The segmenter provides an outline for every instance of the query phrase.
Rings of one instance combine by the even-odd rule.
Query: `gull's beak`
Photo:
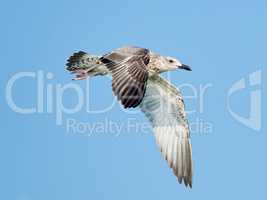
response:
[[[182,64],[182,65],[178,67],[181,69],[183,69],[188,71],[192,71],[192,70],[188,65]]]

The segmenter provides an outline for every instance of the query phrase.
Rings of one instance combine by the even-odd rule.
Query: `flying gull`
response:
[[[68,59],[67,70],[76,74],[74,80],[81,80],[91,76],[104,75],[112,75],[112,88],[114,93],[125,108],[131,108],[140,107],[141,110],[151,122],[157,143],[164,157],[168,162],[179,182],[180,183],[184,182],[185,185],[192,187],[193,166],[190,136],[188,123],[186,116],[183,99],[179,90],[165,79],[158,75],[162,72],[179,69],[191,70],[189,66],[183,64],[175,58],[162,56],[152,52],[145,48],[129,46],[116,49],[102,56],[96,56],[88,54],[82,51],[75,53]]]

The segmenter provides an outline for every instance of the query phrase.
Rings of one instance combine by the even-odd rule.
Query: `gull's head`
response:
[[[161,62],[160,72],[170,71],[178,69],[182,69],[184,70],[191,71],[191,68],[187,65],[183,64],[182,62],[175,58],[168,56],[164,57],[162,57]]]

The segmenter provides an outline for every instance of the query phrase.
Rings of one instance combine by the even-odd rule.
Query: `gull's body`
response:
[[[185,185],[192,187],[193,164],[189,128],[185,112],[184,103],[180,91],[159,75],[159,73],[180,68],[190,70],[189,66],[181,64],[177,59],[169,57],[165,57],[151,52],[147,49],[129,46],[117,49],[100,57],[90,55],[84,52],[79,52],[70,57],[67,64],[67,70],[79,74],[73,79],[78,80],[83,79],[89,76],[104,75],[110,74],[112,77],[112,88],[114,93],[125,108],[133,108],[138,106],[145,114],[152,124],[157,143],[169,165],[180,182],[184,181]]]

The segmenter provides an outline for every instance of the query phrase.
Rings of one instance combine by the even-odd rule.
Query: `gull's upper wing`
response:
[[[147,49],[135,47],[123,47],[103,56],[100,60],[107,66],[112,75],[112,88],[114,93],[118,98],[124,106],[126,108],[134,107],[138,106],[144,97],[146,82],[148,78],[148,71],[146,66],[149,62],[149,50]]]
[[[169,166],[172,168],[174,173],[177,177],[180,184],[183,180],[186,186],[192,187],[192,179],[193,171],[192,154],[190,138],[189,128],[185,112],[184,103],[180,91],[178,90],[168,82],[164,79],[158,75],[154,75],[148,79],[146,89],[146,93],[140,105],[141,110],[142,110],[151,122],[152,124],[157,143],[162,152],[164,157],[168,162]]]

